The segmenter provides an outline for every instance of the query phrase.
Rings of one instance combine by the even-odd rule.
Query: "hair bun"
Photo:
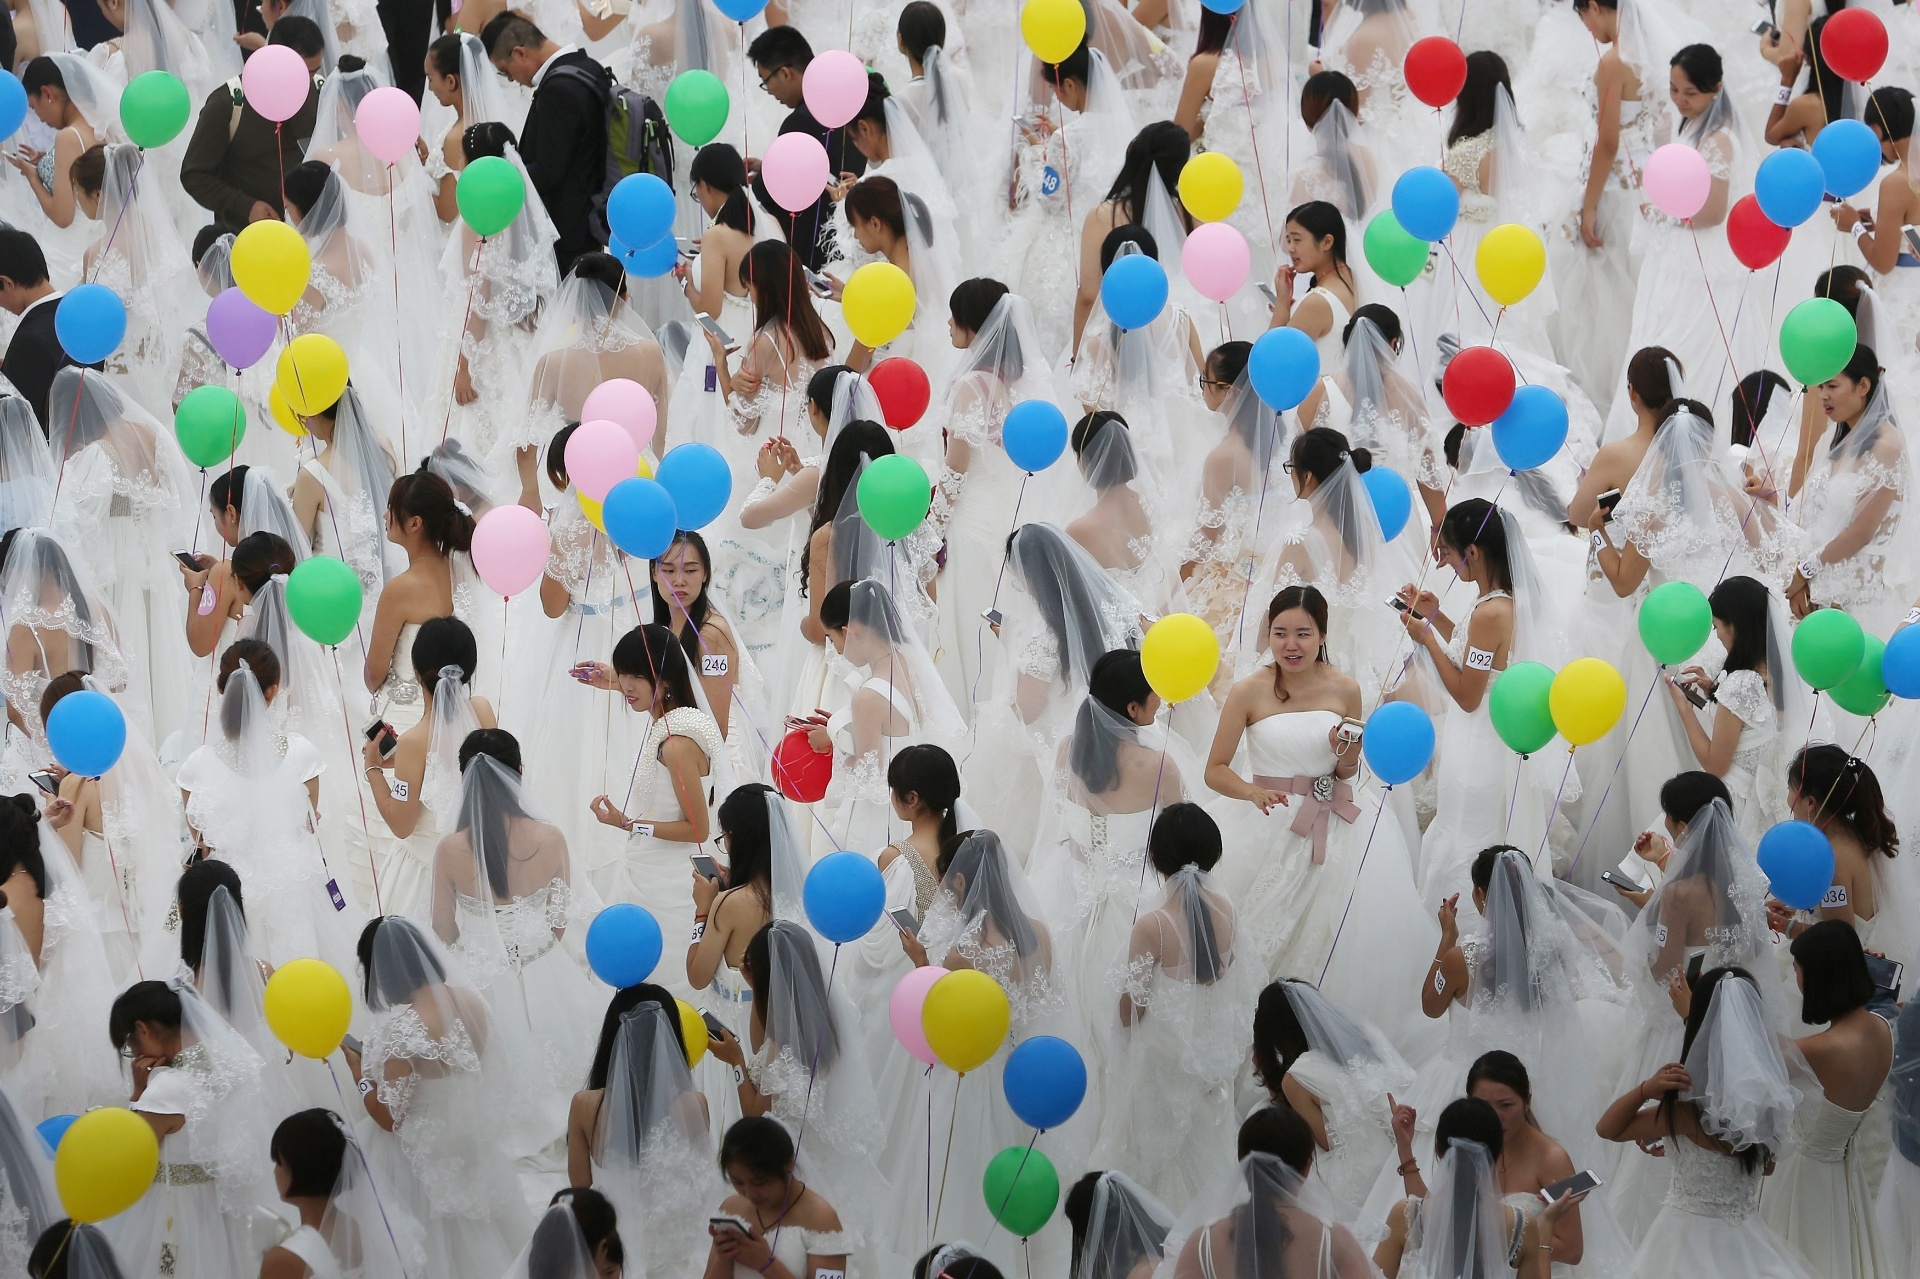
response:
[[[1356,473],[1364,474],[1371,469],[1372,463],[1370,451],[1363,447],[1351,447],[1348,452],[1351,463]]]

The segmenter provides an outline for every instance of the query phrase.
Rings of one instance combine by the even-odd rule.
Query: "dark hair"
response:
[[[434,689],[443,670],[450,666],[459,668],[463,682],[471,682],[477,670],[477,641],[468,625],[455,616],[434,617],[420,625],[411,648],[410,656],[417,683],[430,690]]]
[[[1912,137],[1915,119],[1914,94],[1906,88],[1890,85],[1874,89],[1868,97],[1865,119],[1869,125],[1878,123],[1887,141],[1897,143]]]
[[[1835,377],[1844,377],[1855,383],[1869,381],[1875,390],[1879,389],[1882,370],[1876,352],[1864,344],[1857,343],[1847,363]],[[1842,431],[1834,442],[1836,446],[1845,435]]]
[[[1480,548],[1496,588],[1511,591],[1513,585],[1505,525],[1493,503],[1481,498],[1470,498],[1451,506],[1442,520],[1438,535],[1440,542],[1464,558],[1471,547]]]
[[[18,286],[29,287],[46,283],[48,279],[48,271],[44,254],[36,239],[30,233],[11,227],[0,227],[0,276],[10,280]]]
[[[1493,872],[1501,854],[1512,852],[1524,859],[1528,856],[1523,851],[1514,845],[1503,843],[1482,848],[1476,855],[1470,867],[1470,880],[1474,889],[1485,893],[1490,889]]]
[[[809,378],[806,393],[809,404],[827,418],[831,418],[835,390],[842,374],[857,372],[844,364],[829,364],[818,368]]]
[[[1673,354],[1664,347],[1650,346],[1637,350],[1628,361],[1626,378],[1629,389],[1634,392],[1649,411],[1658,413],[1673,399],[1676,392],[1669,369],[1669,365],[1684,374],[1684,368]]]
[[[1498,1162],[1503,1149],[1503,1131],[1496,1113],[1488,1102],[1475,1098],[1461,1097],[1448,1104],[1442,1111],[1436,1123],[1434,1137],[1436,1156],[1444,1157],[1448,1148],[1456,1139],[1474,1142],[1486,1147],[1490,1161]]]
[[[1224,50],[1232,32],[1233,19],[1231,14],[1224,14],[1202,7],[1192,57],[1210,53],[1217,54]]]
[[[330,166],[320,161],[306,161],[287,170],[284,175],[282,185],[286,203],[300,212],[303,217],[312,210],[331,184],[339,181]]]
[[[1324,595],[1313,585],[1292,585],[1283,588],[1272,597],[1266,611],[1265,626],[1270,633],[1273,623],[1280,614],[1297,609],[1305,610],[1322,633],[1323,639],[1316,661],[1327,662],[1325,638],[1329,630],[1329,609]],[[1274,670],[1274,690],[1276,698],[1283,702],[1289,700],[1281,669],[1276,662]]]
[[[1315,1153],[1315,1140],[1308,1122],[1288,1105],[1266,1105],[1253,1110],[1242,1123],[1237,1131],[1237,1158],[1243,1160],[1254,1154],[1270,1155],[1302,1175],[1307,1173]]]
[[[633,627],[616,643],[610,660],[616,673],[645,679],[654,685],[654,714],[663,715],[669,710],[699,705],[694,690],[692,668],[686,653],[667,626],[654,623]]]
[[[474,517],[459,507],[449,484],[423,462],[417,471],[397,476],[389,492],[388,512],[400,525],[413,518],[421,518],[423,534],[442,556],[470,551],[474,526]]]
[[[728,836],[726,853],[730,888],[750,887],[770,915],[773,907],[771,830],[769,798],[778,794],[765,783],[751,782],[736,786],[720,803],[715,813],[716,826]]]
[[[1152,177],[1156,170],[1168,194],[1177,190],[1181,171],[1192,153],[1192,139],[1183,127],[1170,120],[1162,120],[1144,125],[1128,143],[1120,170],[1106,194],[1106,199],[1119,204],[1127,222],[1142,223],[1147,216]]]
[[[1880,783],[1868,764],[1834,743],[1820,743],[1803,746],[1787,767],[1788,786],[1816,800],[1816,824],[1832,823],[1857,839],[1869,855],[1879,851],[1891,859],[1897,854],[1899,838],[1896,824],[1886,810]]]
[[[1145,227],[1137,223],[1130,223],[1114,227],[1103,239],[1099,251],[1100,268],[1103,274],[1109,268],[1124,246],[1131,244],[1136,250],[1157,261],[1160,253],[1157,241]]]
[[[575,261],[570,271],[575,279],[595,281],[605,286],[615,299],[625,297],[627,292],[627,279],[625,271],[618,259],[607,253],[595,250],[583,253]]]
[[[63,75],[57,62],[49,56],[41,55],[29,61],[19,74],[22,87],[28,97],[32,99],[43,87],[51,87],[66,92]]]
[[[884,135],[888,129],[885,113],[885,103],[891,95],[883,76],[876,71],[867,70],[867,93],[861,105],[846,127],[850,129],[854,123],[864,120],[875,126]]]
[[[1137,740],[1139,730],[1131,724],[1129,706],[1146,702],[1154,693],[1144,674],[1140,654],[1131,648],[1108,651],[1095,660],[1088,678],[1088,691],[1077,711],[1069,749],[1069,767],[1091,795],[1099,795],[1113,791],[1121,780],[1116,736],[1098,726],[1096,705],[1104,707],[1130,727],[1122,731],[1128,740]]]
[[[376,943],[380,930],[388,924],[420,934],[419,927],[406,917],[398,915],[374,916],[365,926],[356,944],[356,955],[364,975],[363,992],[366,1005],[370,1010],[380,1011],[409,999],[415,991],[410,987],[396,987],[392,984],[396,976],[420,976],[431,982],[443,982],[448,974],[431,948],[421,947],[421,956],[426,966],[423,971],[411,974],[396,974],[376,985],[373,969]]]
[[[31,796],[20,794],[0,798],[0,883],[10,877],[16,869],[25,871],[35,884],[36,892],[43,900],[46,896],[46,876],[39,841],[39,815],[37,805]]]
[[[1280,979],[1267,984],[1258,998],[1253,1020],[1251,1053],[1255,1074],[1260,1084],[1273,1098],[1279,1098],[1282,1078],[1298,1058],[1310,1050],[1310,1044],[1284,988],[1292,979]]]
[[[1088,413],[1075,424],[1071,436],[1071,446],[1089,485],[1098,493],[1130,483],[1138,475],[1138,464],[1127,422],[1118,412],[1102,409]],[[1092,463],[1094,470],[1087,470],[1086,450],[1110,431],[1115,446],[1107,449]]]
[[[1741,967],[1724,966],[1708,970],[1690,981],[1691,999],[1679,1059],[1686,1060],[1711,1008],[1719,986],[1726,979],[1739,979],[1753,982],[1750,974]],[[1767,1146],[1757,1142],[1732,1152],[1746,1173],[1751,1174],[1771,1160],[1771,1152]],[[1681,1103],[1680,1090],[1673,1089],[1665,1092],[1659,1104],[1659,1111],[1668,1133],[1678,1134],[1674,1119],[1675,1108]]]
[[[962,833],[943,847],[934,870],[944,879],[956,874],[964,881],[966,893],[971,894],[978,886],[982,865],[997,857],[1004,865],[1011,857],[1004,842],[995,831],[983,828]],[[999,930],[1016,956],[1034,955],[1041,943],[1035,920],[1027,914],[1013,895],[1006,890],[1003,880],[997,879],[983,890],[983,913]]]
[[[1804,928],[1790,943],[1791,958],[1800,966],[1803,986],[1801,1020],[1810,1025],[1828,1024],[1872,1001],[1877,989],[1866,962],[1864,949],[1855,928],[1843,919],[1826,919]]]
[[[462,741],[457,754],[458,768],[462,773],[475,757],[486,756],[516,773],[522,772],[523,758],[518,741],[510,732],[497,728],[480,728],[470,731]]]
[[[845,554],[836,518],[849,489],[855,484],[863,461],[896,453],[892,434],[882,425],[863,419],[855,419],[843,427],[821,469],[815,501],[810,519],[808,540],[802,551],[799,569],[799,592],[803,598],[809,593],[812,556],[811,534],[828,525],[836,526],[830,544],[834,559],[833,572],[841,580],[862,575],[862,566],[845,561],[851,557]],[[858,527],[851,527],[849,535],[858,536]]]
[[[147,1022],[178,1031],[182,1023],[182,1002],[179,992],[168,983],[155,980],[142,980],[130,986],[115,999],[110,1009],[108,1030],[110,1041],[116,1050],[124,1050],[137,1023]]]
[[[280,1122],[272,1135],[269,1152],[272,1161],[285,1167],[289,1174],[288,1198],[331,1198],[340,1173],[348,1142],[339,1119],[332,1110],[316,1108],[293,1113]]]
[[[916,796],[924,807],[941,817],[939,838],[943,844],[958,834],[955,809],[961,793],[960,776],[952,756],[940,746],[929,743],[918,743],[899,749],[889,763],[887,781],[892,794],[899,797]]]
[[[912,1279],[1005,1279],[993,1262],[964,1249],[970,1246],[963,1244],[937,1245],[916,1259],[912,1271]],[[934,1257],[950,1247],[956,1250],[938,1272],[930,1271]]]
[[[793,1140],[786,1127],[777,1120],[764,1115],[744,1117],[734,1122],[723,1135],[718,1160],[723,1177],[730,1165],[738,1164],[761,1177],[784,1180],[791,1174],[795,1151]],[[771,28],[768,32],[783,30],[792,28]]]
[[[949,299],[949,308],[952,319],[962,329],[977,334],[986,324],[996,306],[1010,291],[1007,285],[996,279],[985,277],[974,277],[963,281],[952,289]]]
[[[201,227],[196,232],[191,248],[191,259],[196,268],[200,265],[205,255],[218,240],[224,236],[233,236],[238,235],[233,229],[215,221]],[[246,468],[245,463],[230,469],[244,472]]]
[[[604,1194],[588,1185],[560,1189],[550,1199],[549,1208],[565,1204],[591,1259],[602,1256],[618,1268],[624,1264],[624,1244],[618,1232],[616,1210]],[[536,1277],[552,1273],[567,1273],[576,1253],[572,1237],[561,1238],[557,1230],[536,1228],[529,1245],[529,1273]]]
[[[1296,436],[1290,451],[1290,458],[1294,472],[1311,475],[1317,482],[1324,482],[1336,472],[1342,462],[1351,461],[1356,472],[1363,473],[1371,467],[1371,457],[1368,449],[1351,447],[1345,434],[1333,428],[1314,427]]]
[[[1221,831],[1213,818],[1200,804],[1180,800],[1165,807],[1153,822],[1149,835],[1147,848],[1148,858],[1155,870],[1169,879],[1188,865],[1196,866],[1203,872],[1209,872],[1217,865],[1223,850]],[[1212,979],[1198,978],[1204,984]]]
[[[820,599],[819,617],[822,625],[826,630],[844,630],[852,619],[852,594],[858,583],[850,579],[844,579],[830,588]],[[904,625],[891,603],[890,597],[873,595],[870,588],[868,597],[870,602],[877,600],[880,606],[867,624],[889,645],[901,644],[907,637]]]
[[[1338,71],[1324,70],[1310,76],[1303,84],[1300,99],[1300,113],[1302,121],[1309,129],[1313,128],[1335,102],[1342,104],[1353,116],[1358,114],[1358,88],[1347,75]]]
[[[71,163],[68,170],[70,179],[76,189],[96,197],[102,193],[106,169],[107,147],[105,143],[96,143],[81,152]]]
[[[1507,1087],[1519,1097],[1523,1105],[1526,1121],[1535,1128],[1539,1127],[1531,1109],[1531,1084],[1527,1068],[1520,1058],[1507,1050],[1495,1049],[1482,1054],[1473,1062],[1466,1079],[1465,1089],[1469,1096],[1480,1082],[1487,1082]]]
[[[88,672],[84,670],[72,670],[52,678],[42,693],[39,705],[39,712],[43,726],[50,716],[54,707],[68,695],[81,691],[87,687],[85,682]]]
[[[689,171],[689,182],[702,182],[725,195],[726,200],[714,219],[716,224],[726,226],[746,234],[752,234],[754,217],[747,193],[748,177],[745,162],[733,146],[723,142],[713,142],[699,149],[692,159]]]
[[[776,323],[784,327],[797,350],[808,360],[819,361],[830,357],[833,340],[812,302],[812,292],[805,279],[803,263],[786,244],[778,241],[762,241],[749,250],[738,266],[742,282],[751,286],[756,308],[755,327],[761,329]]]
[[[749,60],[759,67],[774,71],[787,67],[804,71],[813,58],[814,54],[809,42],[796,26],[770,26],[752,41],[746,50]]]
[[[532,51],[547,41],[546,35],[528,18],[513,10],[503,10],[487,22],[479,36],[489,59],[506,56],[516,47]]]
[[[566,422],[551,438],[546,448],[544,465],[547,477],[556,489],[564,491],[570,485],[570,477],[565,466],[565,449],[572,435],[579,429],[580,422]]]
[[[607,1005],[595,1051],[590,1065],[586,1086],[590,1090],[605,1089],[611,1064],[611,1057],[624,1018],[644,1003],[655,1003],[662,1008],[684,1059],[687,1050],[676,997],[662,986],[643,982],[614,991]]]
[[[742,973],[752,990],[752,1004],[770,1034],[774,1018],[771,960],[771,938],[777,931],[786,937],[794,965],[800,971],[789,976],[797,983],[804,983],[825,994],[827,981],[819,963],[812,933],[803,925],[790,920],[775,919],[762,926],[748,942],[742,957]],[[794,1018],[799,1042],[776,1045],[781,1050],[791,1050],[796,1060],[806,1062],[810,1079],[820,1072],[829,1072],[841,1055],[840,1031],[830,1015],[807,1025]]]
[[[461,33],[456,32],[439,36],[429,46],[428,55],[436,71],[442,76],[458,78],[460,71],[460,56],[463,38]]]
[[[237,464],[215,476],[208,488],[210,510],[219,514],[231,506],[237,513],[243,513],[244,480],[250,469],[247,464]],[[202,228],[203,232],[214,228]]]
[[[1212,380],[1228,383],[1236,381],[1244,371],[1251,355],[1252,343],[1244,341],[1231,340],[1222,343],[1209,352],[1206,358],[1205,366]]]
[[[484,121],[469,125],[463,132],[461,138],[462,151],[468,162],[485,157],[504,158],[507,148],[516,145],[516,138],[509,126],[499,121]]]
[[[242,538],[235,546],[230,559],[230,567],[233,577],[255,596],[264,589],[274,575],[290,574],[297,562],[293,549],[284,538],[266,531],[257,531]]]
[[[1390,307],[1377,303],[1367,303],[1358,307],[1349,318],[1341,333],[1342,347],[1349,345],[1357,324],[1364,320],[1372,323],[1383,339],[1389,343],[1396,343],[1402,340],[1403,330],[1400,318]]]
[[[1717,50],[1708,44],[1694,43],[1683,47],[1671,56],[1669,65],[1680,69],[1694,88],[1702,93],[1714,93],[1721,89],[1724,77],[1723,61]]]
[[[1662,784],[1659,798],[1663,813],[1677,824],[1691,824],[1715,799],[1731,807],[1731,794],[1720,777],[1701,770],[1688,770],[1675,775]]]
[[[1334,261],[1334,274],[1352,286],[1354,282],[1348,266],[1348,234],[1345,221],[1337,206],[1324,200],[1313,200],[1298,205],[1290,210],[1285,221],[1300,226],[1317,242],[1330,236],[1333,242],[1330,252]]]
[[[1042,79],[1057,91],[1062,82],[1072,80],[1084,86],[1089,82],[1091,61],[1088,44],[1084,38],[1074,51],[1058,63],[1042,63],[1041,68]]]
[[[897,34],[908,58],[916,64],[924,63],[929,47],[945,45],[947,35],[945,18],[940,9],[928,0],[914,0],[904,6],[897,22]]]
[[[1770,369],[1761,369],[1740,378],[1730,408],[1731,443],[1747,447],[1753,447],[1760,426],[1776,394],[1789,392],[1791,386],[1784,377]]]
[[[326,49],[325,38],[318,25],[313,19],[301,15],[287,14],[277,20],[267,38],[268,45],[290,47],[304,59],[322,56]]]
[[[1708,600],[1712,617],[1729,625],[1735,633],[1723,666],[1724,671],[1747,670],[1768,676],[1768,623],[1769,591],[1765,585],[1751,577],[1737,575],[1722,579],[1709,594]],[[1776,689],[1776,703],[1780,693]]]
[[[1495,127],[1500,90],[1513,93],[1508,66],[1496,52],[1481,50],[1466,55],[1466,78],[1454,105],[1454,117],[1447,136],[1448,147],[1462,140],[1486,134]]]
[[[927,243],[931,244],[935,237],[930,213],[922,199],[914,193],[902,191],[892,178],[882,175],[863,177],[850,188],[843,203],[848,219],[876,219],[882,222],[896,238],[907,238],[907,217],[912,217],[916,229]]]
[[[1838,302],[1852,315],[1857,315],[1862,290],[1872,283],[1865,271],[1859,267],[1843,263],[1823,271],[1816,277],[1812,296],[1827,298]]]
[[[1061,1213],[1069,1222],[1071,1229],[1071,1239],[1069,1279],[1078,1279],[1080,1258],[1089,1226],[1094,1194],[1101,1180],[1113,1174],[1095,1169],[1086,1173],[1070,1187],[1061,1202]],[[922,1278],[916,1267],[916,1279]]]
[[[244,901],[241,877],[229,863],[208,857],[196,862],[181,873],[175,891],[179,917],[179,935],[181,959],[191,971],[198,973],[204,964],[207,917],[212,895],[216,890],[225,889],[244,920]],[[208,992],[218,1006],[227,1007],[231,1002],[225,995]]]
[[[678,546],[685,545],[693,549],[703,569],[704,577],[699,594],[683,605],[677,603],[669,604],[666,594],[661,591],[657,576],[650,568],[649,581],[654,617],[672,619],[684,612],[688,625],[678,638],[690,661],[701,656],[702,646],[700,635],[711,614],[712,608],[709,592],[712,576],[711,553],[704,538],[697,530],[677,530],[665,553],[653,562],[653,569]]]
[[[221,655],[216,689],[224,695],[230,681],[242,662],[246,663],[263,696],[267,689],[277,687],[282,677],[281,661],[269,644],[257,638],[248,637],[235,640]],[[223,703],[221,714],[222,730],[229,740],[237,738],[242,729],[241,718],[244,708],[239,705],[228,706]]]

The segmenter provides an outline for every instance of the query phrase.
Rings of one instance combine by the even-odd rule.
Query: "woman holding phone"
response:
[[[837,1211],[818,1189],[796,1176],[796,1149],[786,1126],[767,1116],[750,1116],[737,1121],[726,1133],[720,1149],[720,1166],[732,1190],[709,1221],[710,1250],[703,1279],[810,1279],[816,1276],[846,1273],[848,1258],[857,1241],[844,1231]]]

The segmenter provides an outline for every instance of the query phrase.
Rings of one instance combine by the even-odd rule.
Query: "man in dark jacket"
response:
[[[422,99],[426,84],[424,62],[430,42],[440,32],[434,0],[378,0],[377,13],[384,31],[395,85],[418,101]]]
[[[181,184],[190,196],[219,222],[238,227],[283,216],[281,182],[285,171],[301,163],[303,151],[315,128],[319,77],[298,113],[279,126],[254,111],[233,81],[214,89],[201,109],[181,167]],[[309,72],[318,72],[325,51],[319,28],[309,19],[290,15],[276,21],[268,42],[291,47],[305,59]]]
[[[0,372],[31,405],[44,433],[48,426],[48,397],[55,373],[73,363],[60,344],[55,329],[55,315],[61,294],[49,281],[44,253],[30,234],[10,227],[0,227],[0,307],[21,318],[0,364]]]
[[[833,181],[864,175],[866,158],[853,146],[844,127],[828,131],[821,126],[804,103],[802,88],[804,74],[814,55],[806,38],[793,26],[770,27],[752,41],[747,52],[756,67],[763,88],[791,111],[779,128],[780,135],[799,132],[824,140]],[[832,202],[824,193],[813,207],[796,215],[781,209],[769,194],[755,167],[754,196],[788,234],[790,245],[810,270],[818,271],[834,256],[831,242]]]
[[[611,77],[606,68],[574,46],[558,46],[526,18],[509,9],[491,19],[480,34],[489,59],[501,74],[534,92],[519,143],[520,156],[558,234],[555,250],[561,272],[566,272],[580,255],[601,247],[590,230],[590,213],[606,181],[608,141],[606,117],[611,97]]]

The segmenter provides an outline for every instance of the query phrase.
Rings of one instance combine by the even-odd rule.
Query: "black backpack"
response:
[[[554,68],[554,74],[565,74],[592,88],[606,99],[607,146],[604,177],[591,205],[590,228],[594,236],[604,243],[610,238],[604,210],[613,187],[624,177],[637,173],[651,173],[672,187],[674,158],[671,134],[661,108],[653,98],[598,76],[579,66],[564,65]]]

